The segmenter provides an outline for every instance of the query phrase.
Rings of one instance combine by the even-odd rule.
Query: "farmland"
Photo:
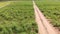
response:
[[[36,1],[36,3],[44,15],[45,17],[46,15],[46,18],[50,21],[52,22],[49,22],[55,26],[53,27],[59,27],[60,29],[60,1],[51,1],[47,0],[49,1]]]
[[[35,21],[34,9],[33,9],[33,5],[31,0],[28,0],[28,1],[27,0],[23,0],[23,1],[21,0],[21,1],[13,1],[10,4],[2,8],[0,8],[0,34],[37,34],[38,33],[38,28],[36,22]],[[40,0],[40,1],[36,1],[36,4],[42,12],[44,14],[44,16],[46,16],[46,18],[51,22],[52,25],[54,25],[54,27],[60,27],[60,2],[59,1],[55,1],[54,2],[50,0],[50,1],[47,0],[48,1]],[[6,1],[5,4],[4,4],[4,2],[0,2],[1,5],[0,6],[1,7],[7,3]],[[3,3],[3,4],[2,4]]]
[[[37,26],[35,22],[34,13],[33,6],[31,1],[18,1],[20,2],[16,1],[18,2],[11,2],[10,5],[8,5],[2,8],[0,8],[0,34],[37,34],[38,33],[37,28]]]

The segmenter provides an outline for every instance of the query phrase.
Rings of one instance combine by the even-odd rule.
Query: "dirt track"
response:
[[[10,4],[12,2],[8,1],[5,3],[1,3],[4,5],[0,6],[0,8],[2,8]]]
[[[33,5],[35,13],[35,16],[38,27],[38,31],[39,33],[37,34],[58,34],[54,27],[50,24],[42,13],[37,6],[33,0]]]

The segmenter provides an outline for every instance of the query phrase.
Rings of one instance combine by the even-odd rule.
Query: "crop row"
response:
[[[51,23],[56,27],[60,27],[60,2],[58,1],[36,1],[36,3],[42,12]]]
[[[38,33],[37,26],[35,22],[34,13],[32,3],[31,1],[22,1],[18,2],[13,2],[9,5],[0,9],[0,34],[37,34]]]

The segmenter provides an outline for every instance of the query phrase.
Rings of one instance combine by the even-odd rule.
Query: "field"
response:
[[[26,1],[28,0],[25,1],[25,0],[22,1],[14,1],[12,2],[8,5],[2,8],[0,8],[0,34],[37,34],[38,33],[38,29],[37,25],[35,21],[35,17],[34,13],[33,4],[31,0]],[[60,1],[56,1],[56,0],[54,2],[51,0],[50,1],[46,0],[47,1],[43,0],[39,0],[41,1],[36,1],[36,5],[37,5],[44,15],[45,17],[46,15],[46,17],[50,22],[53,26],[54,24],[54,27],[59,27],[60,29]],[[1,7],[7,4],[7,2],[0,2],[0,7]],[[4,5],[4,3],[5,3],[5,4]]]
[[[51,20],[50,24],[51,22],[54,26],[55,27],[59,27],[60,29],[60,1],[56,0],[58,1],[36,1],[36,3],[42,12],[46,17],[50,22]]]
[[[35,22],[34,14],[33,5],[31,1],[18,1],[20,2],[16,1],[18,2],[11,2],[10,5],[5,6],[7,7],[0,8],[0,34],[37,34],[38,33],[37,26]]]

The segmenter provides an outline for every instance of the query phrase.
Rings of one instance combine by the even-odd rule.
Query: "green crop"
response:
[[[31,1],[18,1],[20,2],[16,1],[18,2],[11,2],[11,4],[5,7],[1,8],[0,9],[0,34],[37,34],[38,32],[37,26],[35,20],[34,16],[35,18],[34,14],[33,5]]]
[[[39,0],[41,1],[36,1],[36,3],[41,11],[47,19],[49,19],[54,26],[56,27],[60,27],[60,2],[58,1],[52,1],[54,0],[48,1],[50,0],[46,1],[43,1]]]

